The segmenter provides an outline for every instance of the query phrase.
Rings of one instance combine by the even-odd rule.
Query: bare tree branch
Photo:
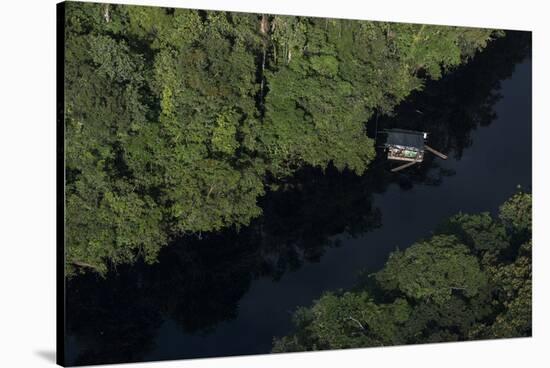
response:
[[[361,322],[351,316],[349,316],[348,319],[355,322],[356,323],[357,323],[362,330],[366,330],[364,326],[360,323]]]

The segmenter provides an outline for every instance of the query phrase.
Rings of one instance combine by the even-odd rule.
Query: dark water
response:
[[[381,268],[392,250],[407,247],[420,238],[426,237],[446,218],[458,212],[496,212],[500,204],[521,186],[527,190],[531,188],[531,87],[530,33],[510,32],[506,38],[497,41],[464,67],[452,72],[442,80],[428,83],[423,91],[415,94],[398,108],[394,117],[379,117],[378,128],[399,127],[425,130],[431,132],[429,144],[450,155],[447,161],[431,158],[418,167],[392,174],[383,158],[375,161],[368,173],[360,177],[347,172],[339,173],[331,168],[324,173],[306,168],[261,201],[265,214],[247,228],[181,240],[163,250],[158,265],[122,267],[104,279],[91,275],[69,281],[67,303],[68,337],[66,345],[68,363],[72,365],[190,358],[265,353],[270,351],[273,337],[288,334],[291,329],[291,314],[298,306],[309,305],[325,291],[352,287],[360,271],[372,272]]]

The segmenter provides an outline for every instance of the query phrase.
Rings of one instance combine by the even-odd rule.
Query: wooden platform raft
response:
[[[424,160],[425,151],[430,152],[443,159],[447,159],[448,157],[442,153],[434,149],[426,144],[428,134],[427,132],[415,131],[400,129],[392,129],[384,131],[387,137],[384,147],[387,152],[387,156],[388,160],[406,162],[403,165],[393,168],[391,172],[395,172],[411,166]]]

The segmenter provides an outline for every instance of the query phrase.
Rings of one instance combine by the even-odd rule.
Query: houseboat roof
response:
[[[408,147],[413,147],[423,151],[425,142],[425,137],[426,133],[422,132],[399,129],[385,130],[387,134],[387,138],[386,145],[394,145]]]

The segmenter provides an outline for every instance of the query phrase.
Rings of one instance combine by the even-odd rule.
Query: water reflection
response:
[[[381,158],[374,162],[368,173],[361,177],[348,172],[339,173],[330,167],[325,172],[306,168],[280,185],[280,189],[268,193],[261,204],[265,214],[245,228],[181,239],[163,250],[155,266],[140,265],[118,267],[105,280],[91,274],[68,281],[67,302],[68,334],[67,351],[70,364],[134,362],[149,359],[185,358],[191,355],[182,351],[150,354],[159,350],[160,341],[172,337],[161,329],[168,320],[187,336],[217,336],[222,324],[236,319],[242,311],[240,303],[257,280],[277,280],[290,271],[297,270],[306,262],[320,262],[328,248],[340,246],[342,235],[356,238],[384,225],[384,216],[374,199],[395,183],[403,190],[413,189],[417,184],[441,186],[454,171],[441,165],[441,161],[429,156],[423,164],[395,174],[389,172],[387,162]],[[496,41],[470,63],[440,81],[428,83],[423,92],[416,93],[398,108],[394,117],[379,117],[378,129],[396,127],[430,131],[430,145],[460,160],[466,149],[472,145],[472,135],[477,127],[489,125],[497,116],[494,107],[499,98],[500,81],[512,75],[515,66],[530,53],[530,33],[512,32],[504,39]],[[232,349],[229,342],[236,337],[229,334],[218,339],[228,342],[225,349],[212,347],[209,353],[198,352],[192,356],[200,356],[262,352],[270,342],[251,337],[247,350]],[[277,303],[285,294],[269,296],[270,302]],[[263,331],[262,336],[274,336],[276,331]],[[371,135],[374,124],[369,124]]]

